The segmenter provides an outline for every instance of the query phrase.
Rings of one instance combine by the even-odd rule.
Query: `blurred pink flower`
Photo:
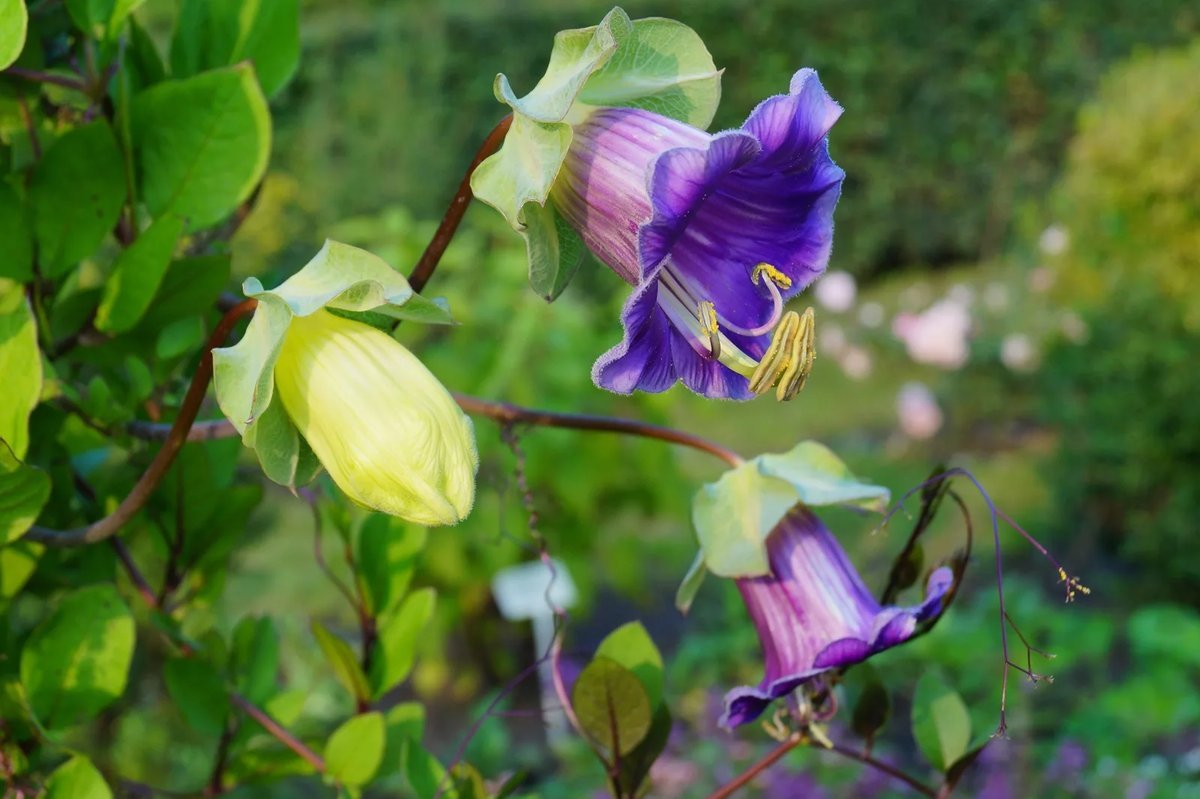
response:
[[[816,282],[813,289],[817,302],[827,310],[837,313],[843,313],[850,310],[853,306],[856,298],[857,288],[855,279],[850,273],[843,271],[829,271]]]
[[[873,363],[870,353],[862,347],[849,346],[839,359],[839,364],[844,374],[852,380],[860,381],[870,376],[873,367]]]
[[[896,407],[901,431],[910,438],[920,440],[931,438],[939,431],[944,421],[943,413],[932,392],[927,386],[919,382],[910,382],[903,385],[898,394]]]
[[[938,302],[918,315],[899,314],[893,322],[893,333],[905,343],[908,354],[914,362],[932,365],[947,369],[957,369],[964,365],[969,358],[968,335],[971,324],[970,314],[964,304],[946,299]]]
[[[842,327],[835,323],[828,323],[821,326],[818,330],[818,349],[823,354],[838,357],[844,352],[847,346],[847,337]]]
[[[1018,372],[1024,372],[1032,370],[1036,365],[1038,358],[1037,350],[1032,340],[1028,335],[1021,333],[1014,333],[1005,337],[1001,344],[1000,358],[1002,362],[1008,369]]]

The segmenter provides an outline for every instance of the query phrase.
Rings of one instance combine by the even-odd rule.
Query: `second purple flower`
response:
[[[637,108],[600,108],[575,124],[573,141],[550,196],[560,215],[579,232],[591,250],[634,288],[623,312],[624,340],[597,360],[592,375],[598,386],[620,393],[664,391],[679,380],[696,393],[709,397],[748,399],[779,383],[778,398],[789,399],[802,386],[812,359],[812,315],[784,311],[784,303],[824,272],[831,252],[834,210],[845,173],[829,157],[826,134],[843,111],[824,89],[812,69],[802,69],[793,76],[788,94],[771,97],[758,106],[740,129],[710,134],[669,118]]]

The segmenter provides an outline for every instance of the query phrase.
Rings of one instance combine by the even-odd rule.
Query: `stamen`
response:
[[[698,316],[702,327],[709,337],[711,355],[712,359],[719,359],[721,350],[720,332],[715,305],[712,301],[703,301],[698,303]]]
[[[773,305],[771,314],[767,321],[757,327],[749,328],[744,328],[731,322],[726,318],[722,318],[725,327],[734,332],[748,336],[759,336],[772,330],[779,322],[783,312],[783,299],[780,292],[780,287],[787,289],[791,287],[792,279],[768,263],[760,263],[752,269],[751,280],[754,285],[759,285],[761,279],[764,282],[772,298]]]
[[[768,280],[769,285],[773,284],[788,290],[792,284],[792,279],[772,265],[764,262],[756,265],[751,274],[751,279],[754,284],[758,285],[761,277],[765,276]]]
[[[801,315],[793,311],[784,314],[767,350],[750,380],[749,387],[754,394],[761,395],[777,384],[776,396],[778,401],[786,401],[794,398],[803,388],[815,362],[815,315],[811,306]]]

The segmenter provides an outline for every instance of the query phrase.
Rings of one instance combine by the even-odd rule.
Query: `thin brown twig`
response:
[[[76,79],[43,71],[14,66],[10,66],[4,70],[0,74],[6,75],[37,83],[47,83],[82,92],[87,93],[89,87],[87,83],[80,79]]]
[[[233,437],[240,435],[232,423],[225,419],[197,421],[192,425],[187,434],[187,442],[216,440]],[[132,437],[144,440],[157,441],[165,440],[169,435],[173,426],[150,421],[136,420],[125,425],[125,432]]]
[[[231,702],[239,709],[259,724],[278,740],[319,772],[324,773],[326,767],[323,758],[314,752],[301,741],[285,729],[268,714],[237,692],[232,692],[230,696]]]
[[[736,777],[709,795],[708,799],[727,799],[749,783],[792,750],[804,743],[804,738],[800,734],[795,733],[784,740],[764,757],[757,761]]]
[[[737,453],[710,440],[676,429],[625,418],[563,413],[530,408],[507,403],[491,401],[469,395],[454,393],[454,398],[464,411],[491,418],[503,424],[512,425],[524,424],[590,431],[617,433],[651,438],[693,448],[717,457],[731,466],[738,466],[744,461]],[[187,436],[189,441],[227,438],[239,434],[228,420],[212,420],[196,424]],[[158,440],[168,435],[170,428],[162,424],[145,421],[135,421],[126,426],[126,432],[135,437],[148,440]]]
[[[141,510],[167,472],[188,438],[188,432],[198,413],[211,379],[213,370],[212,349],[223,343],[237,322],[256,307],[257,301],[249,298],[225,314],[210,336],[201,359],[175,421],[162,447],[136,484],[114,512],[92,524],[84,527],[63,531],[36,526],[31,528],[26,535],[26,539],[54,547],[74,547],[102,541],[112,536]]]
[[[161,606],[159,601],[148,581],[137,566],[124,542],[118,537],[112,537],[109,541],[131,582],[148,605],[153,609],[157,609]]]
[[[473,196],[470,186],[470,178],[480,163],[500,148],[512,122],[512,115],[508,115],[498,123],[485,139],[470,164],[433,237],[409,276],[408,281],[415,292],[420,292],[431,277],[455,233]]]
[[[845,746],[835,743],[828,750],[871,767],[898,780],[903,782],[924,796],[933,797],[937,796],[937,791],[919,780],[896,767],[877,759],[870,755]]]
[[[623,418],[564,413],[533,409],[502,402],[490,401],[464,394],[454,393],[454,399],[466,413],[486,416],[508,425],[523,424],[581,430],[619,433],[657,439],[699,450],[719,458],[735,468],[745,462],[737,453],[710,440],[676,429]]]

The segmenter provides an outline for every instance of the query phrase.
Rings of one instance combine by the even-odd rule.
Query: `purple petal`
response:
[[[815,71],[806,67],[796,72],[791,81],[788,94],[776,96],[763,101],[748,117],[742,129],[757,137],[763,148],[762,157],[754,164],[757,169],[795,171],[807,168],[809,154],[820,144],[844,110],[824,89]]]
[[[599,358],[593,366],[592,377],[596,385],[616,393],[628,395],[637,390],[656,393],[664,391],[675,383],[677,377],[672,358],[672,337],[677,336],[670,322],[657,303],[657,282],[646,282],[635,288],[624,306],[621,319],[626,333],[622,341]]]

